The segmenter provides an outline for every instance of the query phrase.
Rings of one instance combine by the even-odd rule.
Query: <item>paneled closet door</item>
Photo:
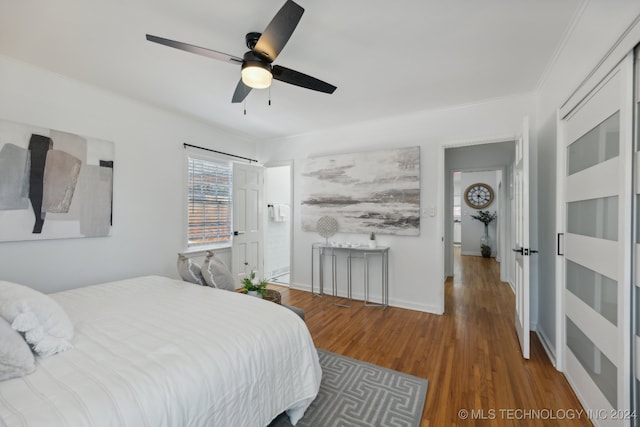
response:
[[[565,372],[586,409],[592,411],[630,409],[631,335],[630,301],[631,241],[632,124],[633,90],[633,55],[630,54],[579,104],[563,120],[566,146],[565,195],[565,258],[564,272]],[[607,419],[594,419],[595,425],[629,425],[629,420]]]

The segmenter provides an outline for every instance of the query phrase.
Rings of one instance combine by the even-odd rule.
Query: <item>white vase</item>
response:
[[[254,297],[261,298],[262,298],[262,295],[257,291],[247,291],[247,294]]]
[[[487,258],[491,258],[492,252],[492,240],[489,235],[489,233],[488,224],[484,224],[484,233],[480,240],[481,246],[481,251],[482,257]]]
[[[368,243],[369,248],[375,248],[377,247],[377,243],[376,240],[369,240],[369,245]]]

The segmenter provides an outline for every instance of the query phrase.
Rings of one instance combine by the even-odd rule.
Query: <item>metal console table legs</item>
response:
[[[346,269],[347,299],[350,304],[335,303],[339,306],[349,307],[352,300],[352,259],[356,258],[363,259],[364,269],[364,306],[376,306],[386,308],[388,305],[388,257],[389,247],[379,247],[375,248],[361,247],[341,247],[320,243],[316,243],[312,245],[311,256],[311,287],[312,295],[316,296],[320,296],[324,295],[325,258],[329,258],[331,267],[331,295],[338,298],[337,261],[337,256],[344,256],[346,259]],[[370,300],[371,289],[370,288],[370,277],[369,268],[370,260],[380,258],[381,268],[381,288],[382,296],[381,303],[375,303]],[[314,281],[315,275],[316,257],[318,260],[318,291],[316,294]]]
[[[365,287],[364,306],[380,306],[386,308],[388,305],[388,248],[384,248],[384,250],[378,251],[369,251],[364,253],[365,273]],[[369,300],[370,289],[369,280],[369,259],[373,256],[382,256],[381,265],[382,271],[381,275],[382,287],[382,303],[374,303]]]

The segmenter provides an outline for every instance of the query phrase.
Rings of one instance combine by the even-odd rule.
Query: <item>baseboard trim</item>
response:
[[[389,306],[394,307],[429,313],[441,315],[444,313],[443,307],[441,307],[429,304],[417,304],[415,302],[389,298]],[[311,286],[307,284],[291,283],[289,285],[291,289],[309,292],[311,292]],[[362,302],[364,298],[363,294],[354,293],[352,296],[354,301]],[[318,293],[319,288],[314,285],[314,292]],[[340,295],[339,296],[343,297],[346,295]]]
[[[395,307],[434,314],[440,315],[444,314],[444,310],[440,307],[434,305],[424,304],[417,304],[413,302],[409,302],[400,300],[390,300],[388,305]]]
[[[553,366],[557,369],[557,363],[555,351],[555,346],[552,345],[551,341],[542,329],[537,329],[536,333],[545,351]]]
[[[461,255],[464,256],[478,256],[478,257],[482,256],[482,254],[481,252],[473,251],[461,251]]]

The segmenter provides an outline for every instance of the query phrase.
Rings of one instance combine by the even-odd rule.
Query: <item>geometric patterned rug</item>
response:
[[[318,350],[319,358],[323,374],[318,396],[312,403],[301,420],[297,423],[296,427],[379,427],[384,426],[405,427],[419,427],[425,402],[428,384],[427,380],[322,350]],[[281,414],[268,427],[291,427],[287,414]]]

